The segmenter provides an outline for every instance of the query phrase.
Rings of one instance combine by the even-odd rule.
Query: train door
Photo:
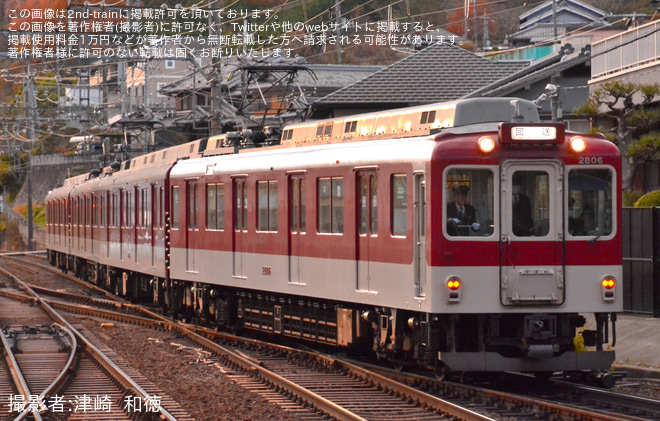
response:
[[[305,178],[301,175],[291,175],[288,182],[289,190],[288,194],[289,202],[289,283],[298,284],[305,284],[301,278],[300,273],[300,255],[302,251],[303,238],[306,234],[305,201]]]
[[[245,266],[245,253],[243,248],[244,238],[247,232],[247,209],[248,203],[247,180],[243,177],[233,179],[233,276],[242,278],[246,277]]]
[[[536,304],[543,305],[560,305],[564,302],[563,227],[562,185],[563,167],[559,162],[553,161],[520,162],[510,161],[503,165],[501,173],[502,190],[501,207],[501,253],[500,257],[501,273],[501,302],[506,305]]]
[[[370,283],[372,275],[372,258],[371,254],[374,243],[377,237],[378,219],[377,210],[378,201],[377,190],[377,176],[376,171],[359,171],[357,174],[357,202],[356,206],[357,210],[356,215],[357,219],[356,223],[357,235],[356,260],[357,276],[357,290],[362,291],[370,291]]]
[[[414,174],[414,181],[413,199],[414,207],[413,213],[414,222],[414,268],[415,296],[420,297],[425,296],[426,270],[426,251],[425,244],[426,222],[426,190],[424,174]]]
[[[199,202],[196,181],[191,181],[186,183],[186,236],[185,240],[186,248],[186,271],[191,272],[197,272],[197,249],[196,234],[199,229],[198,221],[199,209]]]

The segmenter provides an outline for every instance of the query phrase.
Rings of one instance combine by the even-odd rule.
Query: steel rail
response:
[[[63,331],[70,337],[71,344],[67,360],[64,366],[58,375],[51,384],[46,387],[38,397],[38,402],[43,402],[46,397],[53,393],[57,393],[64,384],[73,366],[77,352],[77,341],[75,335],[68,328],[57,323],[53,323],[54,326]],[[24,419],[31,412],[26,410],[15,419],[17,421]]]
[[[28,397],[33,396],[26,381],[22,373],[19,365],[11,349],[11,345],[2,330],[0,328],[0,336],[5,352],[5,357],[13,380],[18,392],[27,399]],[[18,420],[23,418],[27,415],[32,414],[35,418],[36,421],[41,421],[42,418],[39,410],[35,409],[36,410],[25,409],[16,419]]]
[[[75,334],[85,347],[87,353],[126,390],[131,392],[139,396],[145,401],[151,401],[152,397],[133,380],[101,351],[78,331],[52,307],[26,284],[11,273],[0,267],[0,271],[20,285],[26,292],[34,297],[44,311],[61,325],[66,326],[69,330]],[[173,421],[177,419],[164,408],[159,406],[159,411],[162,419]]]
[[[342,420],[367,421],[364,418],[326,399],[315,393],[292,382],[262,367],[258,364],[207,339],[184,325],[179,324],[155,313],[145,311],[143,312],[151,315],[156,319],[150,319],[107,310],[97,309],[83,305],[74,305],[48,299],[40,298],[41,305],[80,314],[99,315],[114,320],[126,322],[153,328],[158,328],[176,332],[209,351],[217,354],[236,366],[276,388],[281,389],[332,417]],[[121,304],[128,308],[139,308],[139,306]],[[65,321],[64,321],[74,332],[76,330]]]

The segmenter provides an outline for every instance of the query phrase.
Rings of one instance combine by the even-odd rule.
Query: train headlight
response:
[[[455,276],[451,276],[451,277],[447,279],[447,292],[448,302],[459,302],[461,298],[462,286],[462,281],[459,277]]]
[[[572,138],[571,138],[569,143],[570,147],[574,152],[579,153],[583,152],[586,148],[586,142],[583,137],[576,136]]]
[[[615,291],[617,280],[611,276],[607,276],[602,279],[601,283],[601,287],[602,297],[604,301],[613,301],[615,297]]]
[[[480,138],[479,138],[477,142],[478,142],[478,146],[480,150],[484,153],[489,153],[493,150],[495,146],[495,142],[493,138],[488,136],[484,136]]]

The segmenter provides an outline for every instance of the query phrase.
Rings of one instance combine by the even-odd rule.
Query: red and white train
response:
[[[614,358],[616,312],[622,311],[621,271],[621,158],[615,145],[598,136],[566,133],[563,124],[540,123],[535,105],[522,99],[495,98],[467,100],[290,125],[284,128],[280,146],[233,151],[225,135],[147,154],[111,168],[71,178],[47,197],[48,250],[51,263],[135,301],[149,301],[180,315],[220,326],[256,330],[341,347],[366,347],[400,365],[407,361],[455,371],[597,371],[609,368]]]

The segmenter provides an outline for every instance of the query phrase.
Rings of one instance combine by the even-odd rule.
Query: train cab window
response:
[[[612,210],[613,194],[613,175],[610,169],[576,169],[569,172],[568,181],[568,198],[565,211],[567,215],[566,225],[571,236],[607,236],[613,233],[613,214]]]
[[[391,222],[391,234],[394,236],[406,236],[408,231],[408,216],[407,175],[395,175],[397,174],[391,176],[391,213],[392,217]]]
[[[173,186],[171,194],[171,229],[179,229],[179,204],[180,200],[179,195],[179,186]]]
[[[206,186],[207,198],[206,202],[207,208],[207,230],[224,230],[225,221],[224,216],[225,207],[224,188],[224,184],[220,183],[221,184],[209,184]]]
[[[270,180],[268,181],[257,181],[257,206],[258,210],[257,215],[257,230],[264,232],[278,232],[278,182],[275,180]]]
[[[511,203],[512,208],[511,219],[512,233],[518,237],[526,237],[535,236],[539,237],[548,235],[550,228],[549,220],[550,198],[550,175],[545,171],[532,171],[526,170],[513,172]]]
[[[317,225],[319,233],[335,234],[343,234],[344,228],[344,185],[343,178],[339,177],[334,177],[330,178],[319,178],[317,185],[317,208],[318,212],[317,217]]]
[[[445,178],[445,227],[448,235],[454,237],[487,237],[492,235],[494,231],[494,179],[492,170],[455,168],[448,171]]]

